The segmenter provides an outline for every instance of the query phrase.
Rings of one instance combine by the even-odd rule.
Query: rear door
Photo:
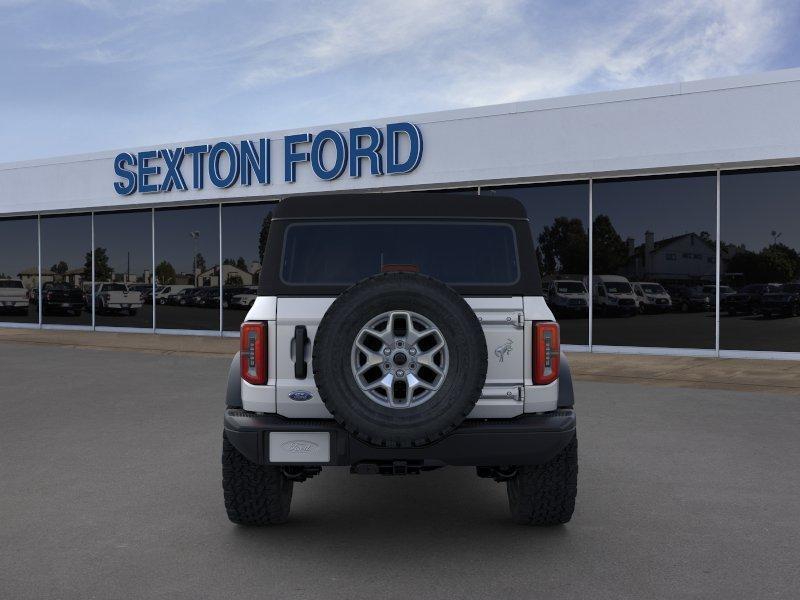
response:
[[[523,297],[482,298],[466,298],[481,323],[486,340],[488,361],[486,381],[479,401],[470,415],[471,418],[508,418],[523,413],[524,387],[524,363],[526,355],[524,328]]]
[[[279,297],[277,301],[276,340],[275,350],[276,366],[276,405],[277,413],[292,418],[332,418],[320,399],[313,375],[312,352],[314,339],[321,319],[336,298],[330,297],[324,298],[306,297]]]
[[[276,361],[276,413],[291,418],[332,418],[320,398],[313,376],[312,349],[319,323],[335,298],[282,297],[277,300],[275,353]],[[486,340],[488,361],[486,382],[478,403],[469,417],[476,418],[507,418],[523,413],[525,360],[523,301],[521,297],[503,297],[499,298],[466,298],[467,302],[475,312],[482,326]],[[342,376],[352,376],[348,372]]]

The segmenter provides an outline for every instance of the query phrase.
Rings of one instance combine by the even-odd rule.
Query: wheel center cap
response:
[[[393,361],[396,365],[400,366],[406,364],[407,360],[408,360],[406,354],[405,354],[401,352],[397,352],[393,357]]]

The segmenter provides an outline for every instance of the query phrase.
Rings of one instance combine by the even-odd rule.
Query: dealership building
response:
[[[800,190],[800,68],[776,72],[297,129],[155,145],[109,151],[0,165],[0,327],[17,327],[235,336],[258,277],[272,206],[291,195],[354,192],[402,193],[413,191],[512,196],[524,203],[531,220],[546,297],[561,323],[563,344],[571,350],[735,357],[800,358]],[[616,311],[626,300],[632,311]]]

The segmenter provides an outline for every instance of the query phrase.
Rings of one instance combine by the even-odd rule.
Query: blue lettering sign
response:
[[[213,185],[219,188],[226,188],[231,186],[239,177],[239,155],[238,148],[229,142],[219,142],[213,146],[209,154],[208,163],[209,177]],[[228,172],[224,177],[220,172],[220,161],[223,153],[227,154],[229,163]]]
[[[302,134],[289,135],[284,138],[284,180],[293,184],[296,180],[296,164],[299,162],[307,162],[311,155],[307,152],[300,152],[296,151],[295,146],[302,143],[309,143],[311,140],[311,134],[306,133]]]
[[[136,153],[122,152],[114,158],[114,172],[117,178],[112,185],[118,195],[180,191],[188,190],[189,171],[193,190],[204,190],[206,177],[216,188],[228,188],[234,185],[250,186],[255,181],[262,185],[271,184],[270,171],[271,159],[269,138],[261,138],[256,141],[242,140],[238,142],[220,141],[212,145],[206,144],[155,150],[146,150]],[[313,174],[322,181],[334,181],[348,169],[350,177],[359,178],[366,162],[371,176],[408,173],[416,169],[422,159],[423,146],[421,131],[416,125],[406,122],[386,124],[385,131],[375,126],[355,127],[346,132],[327,129],[315,134],[303,133],[284,136],[283,144],[284,182],[293,183],[297,181],[297,165],[309,162]],[[153,180],[164,173],[160,183]],[[187,157],[191,157],[191,169],[188,164]]]
[[[121,153],[116,156],[114,166],[115,174],[123,180],[123,182],[114,182],[114,188],[118,195],[129,195],[133,193],[137,190],[137,174],[126,169],[125,165],[137,166],[137,161],[136,157],[129,153]]]
[[[387,124],[387,174],[396,174],[407,173],[416,169],[421,159],[423,147],[421,133],[418,127],[412,123],[401,123]],[[410,146],[409,155],[403,163],[398,162],[398,148],[399,138],[402,133],[408,138]]]
[[[160,174],[160,166],[149,166],[149,161],[157,158],[158,154],[155,150],[138,152],[138,171],[139,191],[142,193],[151,193],[158,192],[161,187],[157,184],[151,184],[149,181],[150,176]]]
[[[381,130],[374,127],[359,127],[350,130],[350,150],[349,173],[350,177],[361,177],[361,159],[367,158],[369,161],[371,175],[383,175],[383,169],[382,158],[380,154],[383,144],[383,134]],[[361,139],[368,138],[370,142],[363,146],[361,144]]]
[[[325,130],[316,135],[313,142],[311,152],[311,159],[312,169],[317,176],[323,180],[332,180],[338,178],[344,171],[347,161],[347,144],[342,134],[332,130]],[[324,148],[327,142],[331,142],[333,146],[335,154],[335,158],[333,166],[329,169],[325,169],[323,162],[323,154]]]

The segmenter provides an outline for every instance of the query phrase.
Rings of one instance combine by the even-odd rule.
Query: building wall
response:
[[[425,148],[422,162],[411,174],[351,177],[346,174],[331,182],[315,178],[308,164],[299,165],[296,184],[283,181],[283,136],[299,131],[282,131],[230,137],[229,141],[270,137],[272,183],[219,189],[209,185],[203,189],[118,197],[113,190],[115,151],[0,165],[0,214],[122,206],[270,196],[275,198],[295,193],[320,193],[370,189],[442,187],[500,182],[642,172],[696,170],[720,165],[735,166],[792,162],[800,160],[800,121],[796,117],[796,108],[800,103],[800,68],[756,75],[682,83],[635,89],[335,125],[329,127],[345,133],[352,126],[373,125],[382,129],[388,122],[409,121],[421,127]],[[160,145],[157,149],[220,141],[216,139]],[[183,174],[190,177],[191,161],[183,161]],[[301,130],[316,133],[323,127]]]
[[[764,280],[783,284],[800,278],[800,168],[779,165],[800,165],[800,123],[793,114],[800,96],[800,68],[776,73],[373,121],[376,127],[407,120],[420,126],[426,148],[419,167],[411,173],[321,181],[303,164],[298,167],[297,183],[283,182],[282,132],[249,135],[245,138],[271,137],[271,184],[123,196],[114,193],[113,152],[0,166],[0,279],[26,271],[25,285],[31,288],[31,303],[25,314],[11,314],[0,307],[0,326],[112,328],[123,330],[234,335],[246,312],[228,307],[222,283],[223,306],[202,308],[155,303],[132,315],[99,315],[87,305],[81,315],[63,314],[39,302],[35,265],[46,280],[61,262],[83,280],[87,263],[93,264],[97,281],[106,280],[112,272],[137,280],[190,284],[197,263],[212,274],[211,286],[220,285],[213,273],[226,258],[252,265],[242,278],[245,285],[255,277],[271,203],[292,193],[436,189],[517,197],[527,207],[539,248],[540,267],[545,277],[583,280],[599,274],[682,281],[691,286],[716,281],[716,253],[725,258],[718,281],[737,288]],[[800,318],[771,321],[750,314],[730,319],[716,297],[704,311],[618,318],[593,312],[560,316],[564,344],[574,349],[720,355],[800,357]],[[631,272],[630,249],[648,243],[646,231],[656,240],[692,233],[657,251]],[[713,250],[697,238],[703,232],[711,235]],[[342,132],[354,124],[333,126]]]

